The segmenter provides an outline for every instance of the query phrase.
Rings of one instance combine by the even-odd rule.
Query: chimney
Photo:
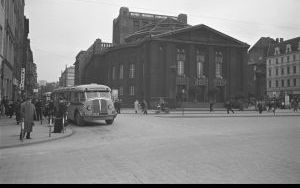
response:
[[[282,38],[280,38],[280,43],[284,42],[284,39]]]
[[[279,43],[279,38],[276,38],[276,43]]]

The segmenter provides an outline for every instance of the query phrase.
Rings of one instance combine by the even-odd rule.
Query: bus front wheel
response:
[[[83,126],[83,122],[82,117],[81,117],[79,112],[77,112],[76,115],[76,124],[79,126]]]
[[[112,125],[114,121],[115,120],[106,120],[106,122],[108,125]]]

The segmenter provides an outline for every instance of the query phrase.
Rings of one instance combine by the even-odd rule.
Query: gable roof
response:
[[[236,42],[237,43],[241,45],[247,47],[251,47],[248,44],[238,40],[230,36],[216,30],[210,27],[203,24],[198,24],[200,25],[197,25],[189,27],[184,27],[186,28],[179,29],[156,35],[154,35],[151,37],[158,38],[164,37],[166,36],[170,36],[176,34],[187,32],[192,30],[201,29],[206,29],[221,36],[229,39]]]

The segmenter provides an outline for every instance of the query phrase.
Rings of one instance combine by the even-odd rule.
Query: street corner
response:
[[[3,125],[3,123],[0,127],[1,132],[0,143],[0,149],[5,149],[10,148],[27,146],[31,145],[44,143],[53,141],[70,137],[71,136],[75,133],[71,126],[66,127],[65,131],[62,133],[52,133],[53,129],[53,127],[50,129],[48,125],[41,125],[37,123],[36,123],[31,134],[32,139],[28,139],[24,138],[22,142],[20,139],[20,127],[19,125],[11,124]],[[1,125],[2,121],[0,121]]]

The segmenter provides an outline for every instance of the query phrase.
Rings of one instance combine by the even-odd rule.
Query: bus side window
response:
[[[76,101],[75,92],[71,92],[71,103],[75,103]]]
[[[79,98],[80,102],[85,102],[85,93],[84,92],[80,92],[79,94]]]

